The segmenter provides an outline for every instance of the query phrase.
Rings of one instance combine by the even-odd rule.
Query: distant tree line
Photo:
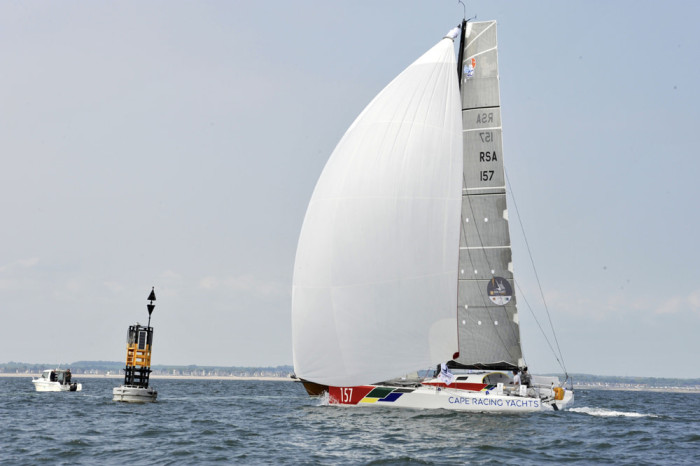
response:
[[[570,374],[575,384],[613,384],[636,385],[642,385],[650,387],[676,387],[680,388],[689,387],[696,387],[700,386],[700,378],[693,379],[689,378],[661,378],[651,377],[629,376],[605,376],[586,374]]]
[[[258,375],[271,375],[285,377],[293,373],[293,367],[288,365],[259,367],[245,366],[153,365],[151,369],[155,375],[249,376]],[[674,387],[683,388],[700,387],[700,379],[680,378],[668,378],[621,376],[605,376],[586,374],[571,374],[574,384],[583,385],[607,384],[628,385],[637,385],[651,387]],[[107,361],[78,361],[68,364],[60,364],[61,368],[70,368],[74,374],[88,373],[101,374],[109,373],[114,374],[121,374],[124,367],[124,362]],[[18,362],[0,363],[0,373],[38,373],[46,369],[59,367],[59,364],[53,363],[34,364]],[[560,374],[546,374],[560,376]]]
[[[185,366],[173,365],[151,365],[153,374],[160,375],[223,375],[255,375],[266,374],[286,376],[293,372],[293,367],[288,365],[269,367],[235,366],[207,366],[189,365]],[[46,369],[59,367],[70,368],[74,374],[89,373],[103,374],[108,372],[114,374],[120,374],[126,363],[111,361],[79,361],[68,364],[44,363],[36,364],[17,362],[0,363],[0,373],[38,373]]]

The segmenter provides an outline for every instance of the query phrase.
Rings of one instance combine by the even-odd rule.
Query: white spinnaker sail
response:
[[[391,82],[364,110],[346,132],[329,159],[317,183],[307,210],[298,244],[293,280],[292,325],[294,368],[298,377],[318,383],[334,386],[354,386],[387,380],[449,360],[457,350],[457,331],[456,322],[458,253],[462,179],[461,109],[453,41],[444,38]]]

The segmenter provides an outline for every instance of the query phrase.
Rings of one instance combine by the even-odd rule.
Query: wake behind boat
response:
[[[511,379],[507,372],[524,370],[513,273],[502,146],[496,22],[464,22],[405,70],[374,98],[345,133],[323,170],[308,207],[299,239],[293,281],[292,325],[295,372],[311,396],[327,393],[331,404],[483,411],[533,411],[571,407],[574,396],[557,378],[530,377],[526,372]],[[446,362],[441,370],[426,378],[402,376]],[[455,61],[453,40],[460,36],[459,59]]]
[[[40,377],[31,380],[37,392],[82,391],[82,384],[72,381],[72,376],[69,369],[64,370],[58,369],[49,369],[43,371]]]

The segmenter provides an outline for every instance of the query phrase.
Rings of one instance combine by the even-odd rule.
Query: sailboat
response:
[[[296,375],[311,396],[326,395],[330,404],[481,411],[529,411],[565,409],[573,404],[574,395],[557,377],[532,377],[529,383],[518,384],[508,373],[524,369],[513,276],[502,145],[496,21],[474,22],[465,20],[401,73],[370,102],[345,133],[328,160],[311,197],[300,234],[294,268],[292,308],[293,361]],[[454,42],[459,37],[459,59],[455,59]]]

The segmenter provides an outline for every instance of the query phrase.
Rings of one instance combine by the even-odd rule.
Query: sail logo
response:
[[[490,300],[496,305],[503,306],[507,304],[511,301],[513,294],[512,288],[509,282],[505,278],[499,277],[494,277],[488,282],[487,289],[487,294]]]
[[[463,70],[466,77],[466,78],[470,78],[473,77],[476,66],[476,62],[475,58],[472,57],[471,59],[468,59],[467,63],[464,67]]]

